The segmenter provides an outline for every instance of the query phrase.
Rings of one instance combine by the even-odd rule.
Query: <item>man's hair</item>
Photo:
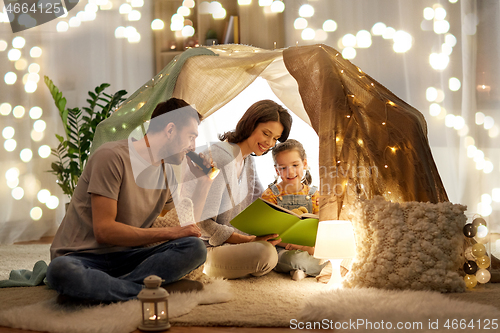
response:
[[[168,123],[174,123],[179,128],[183,128],[187,124],[189,119],[192,118],[196,119],[197,123],[199,124],[202,118],[201,114],[200,114],[184,100],[176,98],[171,98],[164,102],[160,102],[153,111],[147,133],[156,133],[162,131]],[[165,120],[158,118],[156,122],[153,120],[157,117],[167,114],[169,113]],[[180,112],[171,112],[176,110]]]
[[[249,108],[238,122],[235,130],[227,132],[219,136],[219,140],[223,141],[227,139],[229,143],[238,143],[242,142],[248,138],[259,124],[260,123],[265,123],[271,121],[276,121],[281,123],[283,127],[283,131],[278,141],[283,142],[287,140],[290,130],[292,122],[292,117],[285,108],[271,100],[262,100],[255,103],[251,106]]]

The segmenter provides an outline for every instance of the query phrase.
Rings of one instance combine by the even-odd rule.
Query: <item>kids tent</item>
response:
[[[157,103],[172,97],[180,98],[195,106],[204,118],[208,117],[235,97],[260,76],[268,82],[272,90],[288,109],[313,127],[319,137],[320,211],[320,220],[337,219],[358,198],[372,198],[379,195],[393,202],[415,201],[436,203],[449,200],[432,156],[427,136],[427,127],[423,114],[406,103],[342,56],[337,50],[325,45],[300,46],[270,51],[243,45],[218,45],[188,49],[178,56],[151,80],[129,97],[114,114],[99,125],[92,146],[92,151],[105,142],[127,138],[131,132],[149,119]]]

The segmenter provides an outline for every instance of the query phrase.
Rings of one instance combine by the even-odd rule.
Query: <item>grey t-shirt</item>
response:
[[[165,205],[172,207],[173,202],[170,190],[174,193],[177,186],[172,168],[165,163],[165,168],[169,185],[167,190],[165,183],[162,166],[153,166],[139,156],[131,146],[130,151],[128,139],[104,144],[95,151],[90,158],[80,178],[65,216],[56,234],[51,247],[51,259],[70,253],[82,251],[96,253],[106,253],[119,251],[126,248],[107,244],[100,244],[96,241],[93,230],[91,203],[91,194],[97,194],[117,201],[117,215],[115,220],[121,223],[142,228],[147,228],[151,226]],[[135,165],[134,170],[137,170],[137,165],[143,164],[142,172],[134,177],[131,162],[131,155]],[[158,184],[158,186],[146,186],[142,184]]]

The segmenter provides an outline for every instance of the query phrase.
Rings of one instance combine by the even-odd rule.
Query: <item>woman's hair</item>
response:
[[[277,163],[276,158],[278,154],[285,151],[294,150],[298,152],[300,157],[303,162],[307,157],[305,150],[302,144],[298,141],[294,139],[289,139],[284,142],[279,143],[273,148],[272,153],[274,164],[277,168]],[[304,177],[301,182],[309,186],[312,182],[312,178],[309,170],[306,170]],[[277,184],[277,179],[273,182]]]
[[[292,117],[285,108],[271,100],[262,100],[251,105],[238,122],[235,130],[226,132],[218,137],[222,141],[226,140],[231,143],[238,143],[242,142],[248,138],[259,124],[260,123],[265,123],[271,121],[276,121],[281,123],[283,127],[283,131],[278,141],[283,142],[287,140],[292,123]]]

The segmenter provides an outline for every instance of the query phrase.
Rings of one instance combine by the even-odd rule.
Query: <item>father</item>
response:
[[[183,100],[172,98],[158,105],[153,112],[147,134],[139,140],[129,139],[103,144],[91,156],[79,180],[66,214],[55,236],[51,249],[51,262],[47,271],[47,279],[50,286],[71,300],[123,301],[135,298],[142,288],[143,278],[153,274],[163,278],[165,284],[173,283],[204,263],[206,258],[205,244],[198,238],[201,234],[195,223],[184,226],[149,228],[164,208],[171,208],[176,201],[177,185],[171,164],[180,164],[187,152],[194,149],[201,115]],[[193,198],[195,214],[202,208],[211,183],[210,178],[189,162],[189,168],[197,177],[197,190]],[[157,246],[144,247],[157,242],[164,242]],[[175,210],[171,210],[166,214],[175,214]],[[144,171],[137,175],[137,170]]]

